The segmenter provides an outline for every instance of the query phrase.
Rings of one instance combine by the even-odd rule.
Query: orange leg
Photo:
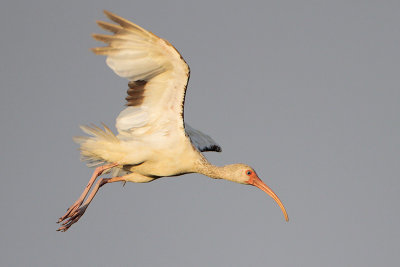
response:
[[[66,231],[83,216],[87,208],[95,196],[98,191],[104,184],[116,182],[126,182],[126,178],[124,177],[115,177],[113,178],[101,178],[96,184],[94,188],[87,199],[84,203],[83,205],[82,205],[68,216],[68,218],[57,231],[61,231],[64,232]]]
[[[110,164],[97,167],[94,172],[89,182],[85,188],[83,192],[76,202],[69,207],[66,213],[61,217],[59,219],[57,223],[59,223],[69,217],[80,207],[88,193],[93,184],[98,177],[105,171],[118,165],[117,163],[114,163]]]

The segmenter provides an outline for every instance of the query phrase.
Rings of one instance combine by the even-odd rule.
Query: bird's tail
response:
[[[104,130],[100,128],[95,125],[85,126],[79,126],[83,131],[90,136],[78,136],[73,138],[74,141],[80,145],[81,159],[82,161],[86,161],[88,167],[94,167],[103,164],[111,162],[113,157],[112,152],[114,147],[119,144],[120,140],[116,136],[106,125],[102,123]]]

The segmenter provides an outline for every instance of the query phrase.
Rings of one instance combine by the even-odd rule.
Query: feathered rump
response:
[[[90,136],[82,136],[74,137],[73,140],[80,145],[81,157],[81,161],[86,161],[88,166],[92,167],[103,164],[109,162],[113,162],[115,157],[118,156],[117,154],[120,141],[108,127],[103,123],[104,130],[94,125],[88,126],[79,126],[83,131]]]

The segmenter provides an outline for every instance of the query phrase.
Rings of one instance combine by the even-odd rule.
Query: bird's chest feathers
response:
[[[164,149],[160,150],[155,149],[150,158],[141,164],[135,167],[133,171],[138,172],[144,175],[159,176],[161,177],[166,176],[173,176],[182,174],[192,172],[193,164],[199,157],[192,147],[180,149],[178,148],[174,148],[167,150]]]

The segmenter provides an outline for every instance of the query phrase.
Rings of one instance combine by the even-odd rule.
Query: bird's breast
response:
[[[163,177],[168,176],[175,176],[187,173],[190,173],[194,171],[195,162],[199,160],[200,154],[191,147],[188,149],[181,149],[159,150],[158,152],[156,149],[150,158],[139,165],[130,167],[130,171],[142,174],[142,175],[151,176]]]

